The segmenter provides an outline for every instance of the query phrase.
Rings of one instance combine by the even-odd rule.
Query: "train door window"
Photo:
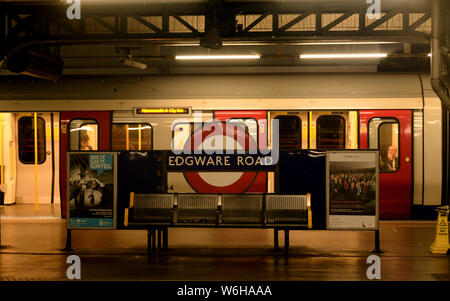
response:
[[[188,139],[190,138],[194,131],[194,123],[179,123],[175,124],[172,130],[172,149],[175,150],[179,150],[183,149],[184,146]]]
[[[369,148],[374,149],[379,149],[379,166],[380,172],[394,172],[398,170],[399,166],[399,123],[397,119],[393,118],[372,118],[369,122]]]
[[[98,122],[93,119],[74,119],[70,121],[69,126],[70,133],[69,140],[70,150],[74,151],[79,150],[83,151],[98,150]]]
[[[275,119],[279,120],[279,147],[282,149],[302,149],[302,120],[298,116],[288,115],[280,115],[275,117]]]
[[[146,123],[114,123],[112,126],[112,150],[152,150],[152,128],[150,124]]]
[[[235,126],[237,126],[244,130],[253,140],[256,145],[258,145],[258,124],[255,118],[232,118],[227,121],[227,122]],[[235,142],[234,149],[238,148],[236,139]],[[250,143],[246,141],[246,145],[249,147]]]
[[[35,164],[35,134],[34,117],[23,116],[18,121],[18,136],[19,158],[20,161],[25,164]],[[46,159],[46,147],[45,126],[45,122],[43,118],[39,117],[37,119],[37,163],[40,164],[44,163]]]
[[[326,149],[345,149],[345,121],[343,117],[338,115],[321,115],[317,120],[317,138],[316,147]]]

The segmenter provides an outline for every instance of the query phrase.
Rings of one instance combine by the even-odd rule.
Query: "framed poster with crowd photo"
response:
[[[364,230],[378,230],[379,209],[378,151],[367,150],[347,151],[342,151],[328,151],[326,161],[326,185],[327,189],[326,193],[327,205],[327,229]]]
[[[117,192],[117,154],[112,152],[68,152],[67,157],[68,166],[67,171],[67,229],[115,229],[117,222],[116,216]]]

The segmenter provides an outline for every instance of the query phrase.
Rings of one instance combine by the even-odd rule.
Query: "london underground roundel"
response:
[[[233,124],[217,121],[217,122],[207,124],[193,133],[191,137],[185,142],[184,151],[190,151],[202,149],[205,150],[224,149],[225,146],[231,147],[234,151],[239,150],[256,150],[257,144],[244,128],[233,123]],[[215,172],[184,172],[185,179],[196,192],[201,193],[242,193],[248,190],[255,180],[257,176],[257,172]]]

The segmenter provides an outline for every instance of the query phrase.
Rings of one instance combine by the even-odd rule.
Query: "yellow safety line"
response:
[[[126,125],[126,149],[128,152],[129,148],[129,127],[127,123]]]
[[[1,158],[1,165],[0,169],[1,182],[0,182],[3,186],[4,182],[4,148],[3,133],[4,135],[3,128],[3,113],[0,113],[0,128],[1,128],[0,132],[1,150],[0,148]]]
[[[38,196],[38,147],[37,138],[38,140],[37,133],[37,113],[34,113],[34,140],[35,160],[35,211],[39,211]]]
[[[138,140],[138,150],[141,150],[141,125],[140,123],[138,127],[139,127],[138,135],[139,133]]]

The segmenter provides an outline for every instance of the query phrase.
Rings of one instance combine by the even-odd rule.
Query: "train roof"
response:
[[[407,99],[421,99],[424,91],[431,96],[433,95],[429,82],[429,76],[416,74],[396,74],[392,73],[384,74],[344,74],[308,74],[232,75],[128,76],[114,76],[100,78],[68,77],[58,82],[49,82],[37,80],[30,80],[19,77],[0,81],[0,110],[7,111],[14,111],[35,110],[39,108],[43,110],[79,110],[81,103],[102,100],[108,101],[111,106],[104,109],[116,109],[113,102],[128,103],[138,100],[142,102],[149,101],[158,105],[158,100],[172,102],[178,100],[188,105],[189,101],[226,100],[258,100],[262,101],[272,99],[384,99],[388,98]],[[77,108],[72,108],[71,102]],[[15,99],[10,99],[13,94]]]

